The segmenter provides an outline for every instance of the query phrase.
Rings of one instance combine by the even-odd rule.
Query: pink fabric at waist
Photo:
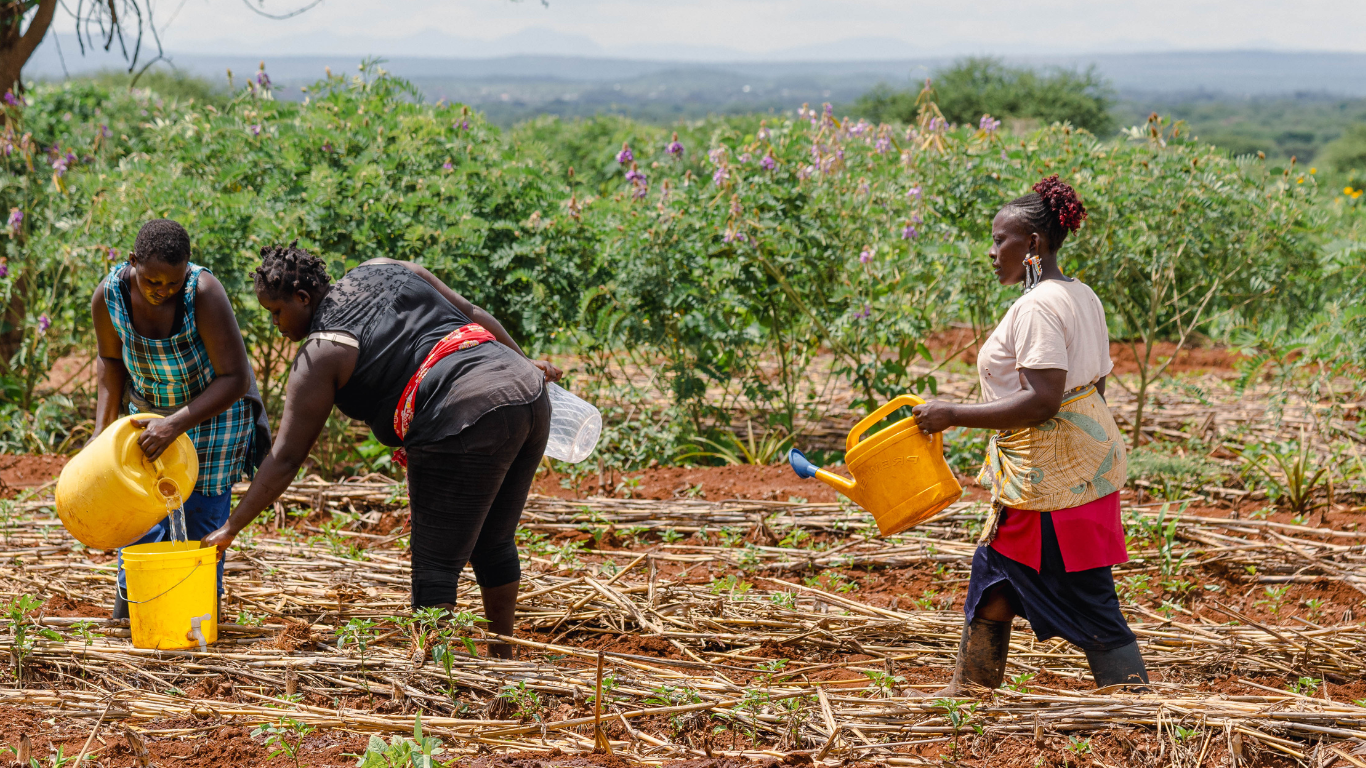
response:
[[[1072,572],[1120,564],[1129,561],[1120,514],[1119,492],[1115,493],[1076,507],[1051,511],[1051,517],[1066,571]],[[1040,512],[1007,508],[1005,516],[991,545],[998,553],[1036,570],[1040,567],[1042,544]]]

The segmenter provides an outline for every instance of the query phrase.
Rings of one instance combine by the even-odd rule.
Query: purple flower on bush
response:
[[[854,318],[859,319],[868,319],[871,315],[871,305],[864,303],[862,310],[854,313]]]
[[[264,89],[270,89],[272,86],[272,82],[268,74],[263,70],[258,72],[256,83]]]
[[[919,200],[922,198],[922,191],[921,186],[917,184],[909,189],[907,193],[907,197]]]
[[[989,114],[984,114],[979,121],[979,130],[989,135],[994,134],[1001,124],[1000,120],[993,119]]]
[[[321,148],[323,152],[330,153],[334,150],[330,142],[325,142]]]
[[[111,262],[117,261],[119,253],[116,248],[110,247],[107,253],[107,259]]]
[[[25,100],[21,97],[14,94],[11,90],[7,90],[3,96],[4,103],[9,106],[15,107],[27,105],[26,104]]]
[[[816,169],[814,165],[807,165],[798,170],[798,174],[797,175],[799,180],[804,180],[810,178],[815,173]]]
[[[736,159],[742,164],[750,162],[752,158],[749,153],[743,153]]]
[[[873,259],[873,251],[872,247],[867,247],[859,254],[859,259],[860,263],[867,264]]]
[[[727,166],[721,165],[715,170],[712,177],[713,183],[719,186],[725,183],[729,180],[729,170]]]
[[[0,259],[0,278],[8,277],[8,266],[6,262]]]
[[[107,125],[101,124],[99,131],[101,137],[107,138],[112,136],[112,132]]]
[[[666,146],[666,153],[672,155],[681,155],[685,149],[679,141],[677,132],[672,133],[672,142]]]
[[[1000,153],[1000,156],[1002,160],[1008,160],[1008,156],[1007,152],[1003,149]]]
[[[860,182],[857,188],[858,195],[859,194],[865,195],[870,193],[870,184],[864,179],[860,181]]]
[[[884,154],[890,149],[891,143],[890,138],[884,135],[878,138],[876,142],[875,149],[878,154]]]
[[[760,141],[766,141],[770,139],[771,134],[770,130],[766,127],[761,127],[757,133],[756,138]]]
[[[442,169],[448,171],[453,169],[453,165],[450,160],[446,160],[442,165]]]
[[[259,136],[263,127],[259,124],[255,124],[248,126],[247,131],[253,136]]]
[[[747,236],[743,233],[735,231],[733,228],[728,230],[723,237],[723,242],[727,243],[736,242],[747,242],[748,240]]]
[[[468,120],[462,120],[460,125],[460,129],[467,131],[471,128]]]
[[[646,176],[638,171],[637,167],[634,163],[631,168],[626,172],[625,176],[626,180],[632,183],[643,183],[647,181]]]
[[[38,325],[38,331],[40,335],[45,334],[48,329],[51,325],[51,321],[45,313],[39,316],[37,323]]]
[[[713,149],[708,152],[708,158],[712,164],[720,164],[724,162],[727,151],[725,147],[719,147]]]
[[[918,232],[915,226],[908,222],[903,229],[901,234],[903,239],[910,240],[918,237]]]
[[[628,164],[634,161],[634,156],[632,151],[629,147],[627,143],[623,142],[621,151],[616,156],[616,160],[619,164],[624,165]]]
[[[20,231],[24,217],[24,213],[17,207],[13,207],[8,218],[8,225],[12,234],[17,235]]]
[[[765,155],[760,162],[761,167],[767,170],[773,170],[776,166],[776,159],[770,154]]]

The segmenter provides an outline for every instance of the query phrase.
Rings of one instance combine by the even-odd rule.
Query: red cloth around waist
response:
[[[1050,512],[1066,572],[1072,572],[1119,564],[1129,561],[1120,514],[1119,492],[1116,492],[1079,506]],[[1040,512],[1007,508],[995,539],[990,546],[1002,555],[1036,570],[1040,567],[1042,544]]]
[[[438,362],[453,353],[476,346],[482,343],[496,340],[492,333],[476,323],[471,322],[454,330],[441,339],[431,350],[405,387],[395,412],[393,425],[396,434],[400,441],[404,440],[414,414],[417,390],[429,370]],[[399,448],[393,452],[393,458],[396,463],[406,468],[407,464],[406,450]]]

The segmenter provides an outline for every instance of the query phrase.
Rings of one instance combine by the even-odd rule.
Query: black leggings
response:
[[[472,565],[479,586],[490,589],[520,580],[520,568],[515,533],[547,441],[550,417],[548,389],[540,397],[530,404],[499,407],[459,433],[434,443],[408,448],[408,478],[411,510],[412,600],[413,609],[456,602],[459,575],[467,561]]]

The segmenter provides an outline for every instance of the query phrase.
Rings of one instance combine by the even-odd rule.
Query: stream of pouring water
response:
[[[188,538],[182,498],[177,493],[166,497],[166,504],[171,532],[171,539],[173,543],[187,542]]]

